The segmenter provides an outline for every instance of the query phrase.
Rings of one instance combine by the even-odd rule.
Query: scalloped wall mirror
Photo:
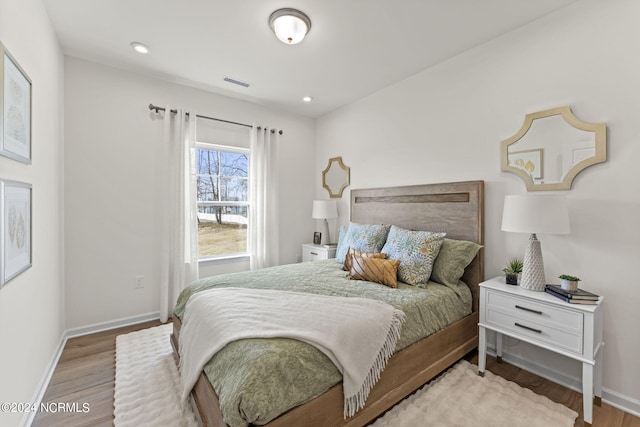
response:
[[[528,191],[557,190],[569,190],[576,175],[590,166],[607,160],[606,124],[583,122],[575,117],[568,106],[526,114],[522,128],[514,135],[501,143],[501,170],[518,175],[525,183]]]
[[[340,198],[344,190],[350,183],[350,168],[344,165],[341,157],[333,157],[335,158],[330,158],[327,166],[322,173],[322,179],[323,187],[326,188],[329,193],[330,198]]]

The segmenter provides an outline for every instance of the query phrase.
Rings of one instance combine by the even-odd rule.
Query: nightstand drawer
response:
[[[326,248],[320,245],[310,244],[302,244],[302,262],[310,262],[329,259],[335,257],[336,249],[334,248]]]
[[[520,336],[532,339],[541,343],[547,344],[579,354],[583,353],[582,333],[576,333],[563,328],[563,324],[551,324],[543,322],[538,322],[500,310],[496,307],[487,307],[486,320],[487,325],[492,326],[513,332]]]
[[[327,259],[325,254],[324,252],[320,252],[316,250],[311,249],[303,252],[303,262],[308,262],[320,260]]]
[[[544,325],[548,325],[578,335],[582,335],[583,321],[583,313],[529,300],[524,298],[507,295],[494,291],[489,291],[487,297],[487,307],[490,309],[495,309],[522,320],[532,321]]]

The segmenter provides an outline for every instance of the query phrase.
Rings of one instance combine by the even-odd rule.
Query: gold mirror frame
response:
[[[590,123],[581,121],[574,116],[569,106],[563,106],[556,108],[528,114],[527,114],[520,130],[510,138],[501,142],[501,170],[507,172],[513,173],[519,176],[524,182],[528,191],[540,191],[569,190],[576,175],[588,167],[607,160],[606,123]],[[595,145],[595,154],[576,163],[565,173],[562,182],[544,183],[535,183],[531,175],[521,168],[515,167],[509,165],[509,146],[516,143],[526,135],[535,120],[560,115],[568,125],[580,130],[594,133]],[[540,168],[544,167],[541,163]],[[541,153],[543,149],[539,149]]]
[[[342,197],[343,192],[350,182],[350,168],[344,165],[341,157],[333,157],[335,158],[330,158],[327,166],[322,173],[322,182],[323,186],[329,193],[330,198],[338,198]]]

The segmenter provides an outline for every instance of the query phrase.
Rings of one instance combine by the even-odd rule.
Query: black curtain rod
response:
[[[211,120],[232,124],[252,128],[252,125],[216,118],[206,116],[197,114],[196,117]],[[153,105],[154,104],[149,104],[148,108],[151,110],[155,110],[156,114],[160,111],[165,111],[166,108]],[[170,113],[177,113],[177,110],[172,109]],[[281,136],[284,131],[280,130],[278,132]],[[275,133],[276,131],[275,129],[271,129],[271,133]],[[258,130],[262,130],[262,127],[258,126]],[[188,111],[185,115],[189,115]]]

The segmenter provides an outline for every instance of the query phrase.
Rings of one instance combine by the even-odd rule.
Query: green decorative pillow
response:
[[[440,233],[425,231],[414,231],[408,230],[395,226],[391,226],[386,242],[381,252],[387,254],[387,259],[395,259],[401,261],[398,270],[398,279],[406,283],[420,287],[424,287],[428,282],[432,272],[433,264],[439,252],[446,233]]]
[[[364,252],[380,252],[386,240],[390,226],[386,225],[381,225],[361,224],[350,222],[346,232],[336,251],[336,260],[341,263],[345,262],[347,251],[351,248]]]
[[[431,276],[432,280],[447,286],[456,287],[466,268],[476,256],[482,246],[473,242],[462,240],[444,239],[438,255],[435,260]]]
[[[345,258],[345,261],[343,265],[343,270],[350,271],[352,263],[352,257],[373,258],[382,258],[382,259],[386,258],[386,254],[381,253],[369,252],[364,252],[351,248],[350,247]]]
[[[398,260],[389,260],[382,258],[361,257],[351,253],[348,255],[351,259],[349,274],[349,278],[355,280],[361,280],[379,283],[392,288],[397,288],[397,271],[400,261]]]

